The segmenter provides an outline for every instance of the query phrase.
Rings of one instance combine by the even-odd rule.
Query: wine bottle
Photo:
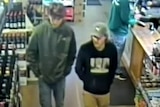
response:
[[[25,20],[25,13],[22,12],[22,17],[21,15],[22,19],[22,28],[24,29],[26,25]]]
[[[0,66],[0,77],[2,75],[2,71]]]
[[[15,33],[12,33],[11,38],[12,42],[14,45],[15,46],[16,42]],[[15,48],[16,47],[14,47],[14,48]]]
[[[10,25],[9,28],[12,29],[13,29],[13,11],[11,11],[9,17],[9,21]]]
[[[22,38],[20,38],[21,42],[20,41],[21,45],[21,49],[24,49],[25,47],[25,34],[23,33],[22,32],[20,37]]]
[[[18,32],[15,37],[16,37],[16,44],[15,44],[17,49],[20,49],[20,34]]]
[[[3,47],[0,48],[5,49],[6,49],[6,44],[5,44],[7,40],[7,34],[3,34],[2,37],[2,42],[1,46]]]
[[[1,50],[1,56],[5,56],[6,53],[5,50]]]
[[[9,67],[6,67],[6,70],[4,76],[6,77],[10,76],[10,74]]]
[[[6,15],[6,19],[5,28],[8,29],[9,27],[9,11]]]
[[[12,49],[13,47],[13,46],[11,38],[11,34],[8,34],[7,39],[8,41],[7,46],[8,44],[8,49]]]
[[[3,78],[3,82],[6,83],[9,81],[5,78]]]
[[[2,94],[6,94],[6,89],[1,88],[3,89],[1,89]]]
[[[18,24],[18,28],[22,28],[21,19],[21,11],[18,12],[17,20]]]
[[[4,82],[2,85],[3,90],[4,89],[6,88],[6,84]]]
[[[18,26],[17,23],[18,25],[17,20],[17,11],[14,12],[13,21],[13,29],[17,29]]]
[[[7,42],[7,38],[8,34],[6,33],[2,35],[2,42]]]
[[[26,45],[29,43],[29,35],[32,35],[29,33],[25,33],[25,37]]]
[[[11,57],[8,56],[7,59],[7,63],[10,63],[11,61]]]

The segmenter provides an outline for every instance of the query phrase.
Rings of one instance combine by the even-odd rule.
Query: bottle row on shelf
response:
[[[142,99],[138,101],[141,102],[142,105],[138,105],[135,107],[160,107],[160,47],[159,49],[160,45],[160,41],[158,40],[154,43],[153,47],[153,51],[151,56],[145,56],[143,61],[144,65],[144,69],[143,70],[142,75],[138,84],[138,86],[136,90],[137,90],[136,93],[136,100],[137,102],[139,97],[140,98]]]
[[[149,99],[151,100],[153,98],[159,98],[160,101],[160,80],[154,80],[145,75],[144,74],[141,78],[141,88],[142,86],[145,92],[146,92]]]
[[[9,48],[12,47],[10,48],[15,47],[17,49],[25,49],[26,48],[28,43],[29,43],[29,33],[24,32],[20,33],[5,33],[1,35],[1,41],[7,44],[4,44],[3,43],[2,48],[5,48],[6,46],[7,45]]]
[[[16,100],[15,102],[16,97],[18,97],[19,89],[19,72],[18,74],[15,66],[16,62],[16,60],[15,49],[13,48],[0,48],[0,53],[2,54],[5,50],[5,54],[1,55],[0,56],[0,107],[18,107],[16,106],[15,106],[17,102]],[[6,44],[2,42],[2,44],[0,45]]]
[[[136,94],[135,99],[136,107],[160,107],[160,88],[152,88],[154,87],[150,88],[145,88],[143,84],[145,83],[138,83],[138,87],[136,89]]]
[[[24,29],[26,27],[25,14],[22,10],[18,11],[14,11],[16,10],[12,11],[11,11],[6,14],[6,18],[5,29]]]
[[[158,39],[153,45],[153,51],[151,56],[149,56],[145,57],[144,62],[145,67],[145,71],[148,73],[151,78],[156,80],[160,80],[160,50],[159,45],[160,47],[160,42]]]
[[[141,83],[143,87],[148,88],[159,88],[160,86],[160,81],[151,80],[148,76],[149,75],[144,75],[146,76],[142,76],[141,79]]]

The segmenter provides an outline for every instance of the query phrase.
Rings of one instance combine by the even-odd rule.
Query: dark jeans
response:
[[[52,107],[52,96],[51,96],[53,92],[54,100],[55,98],[55,103],[56,107],[64,107],[64,102],[65,86],[65,78],[60,80],[59,81],[55,83],[51,86],[45,83],[41,77],[39,80],[39,91],[40,103],[41,107]]]

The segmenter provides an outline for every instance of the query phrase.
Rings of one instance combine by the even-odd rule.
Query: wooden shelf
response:
[[[156,30],[153,32],[150,31],[148,27],[144,27],[136,26],[132,29],[132,31],[135,37],[138,41],[144,50],[147,55],[151,55],[152,53],[153,46],[154,42],[158,39],[160,39],[160,35]]]
[[[32,29],[3,29],[2,33],[13,33],[26,32],[32,32]]]

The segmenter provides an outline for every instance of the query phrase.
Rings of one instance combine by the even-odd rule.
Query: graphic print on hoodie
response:
[[[104,73],[108,73],[109,72],[109,68],[110,60],[109,58],[90,58],[90,68],[91,68],[90,72],[93,73],[100,73],[100,74]]]

